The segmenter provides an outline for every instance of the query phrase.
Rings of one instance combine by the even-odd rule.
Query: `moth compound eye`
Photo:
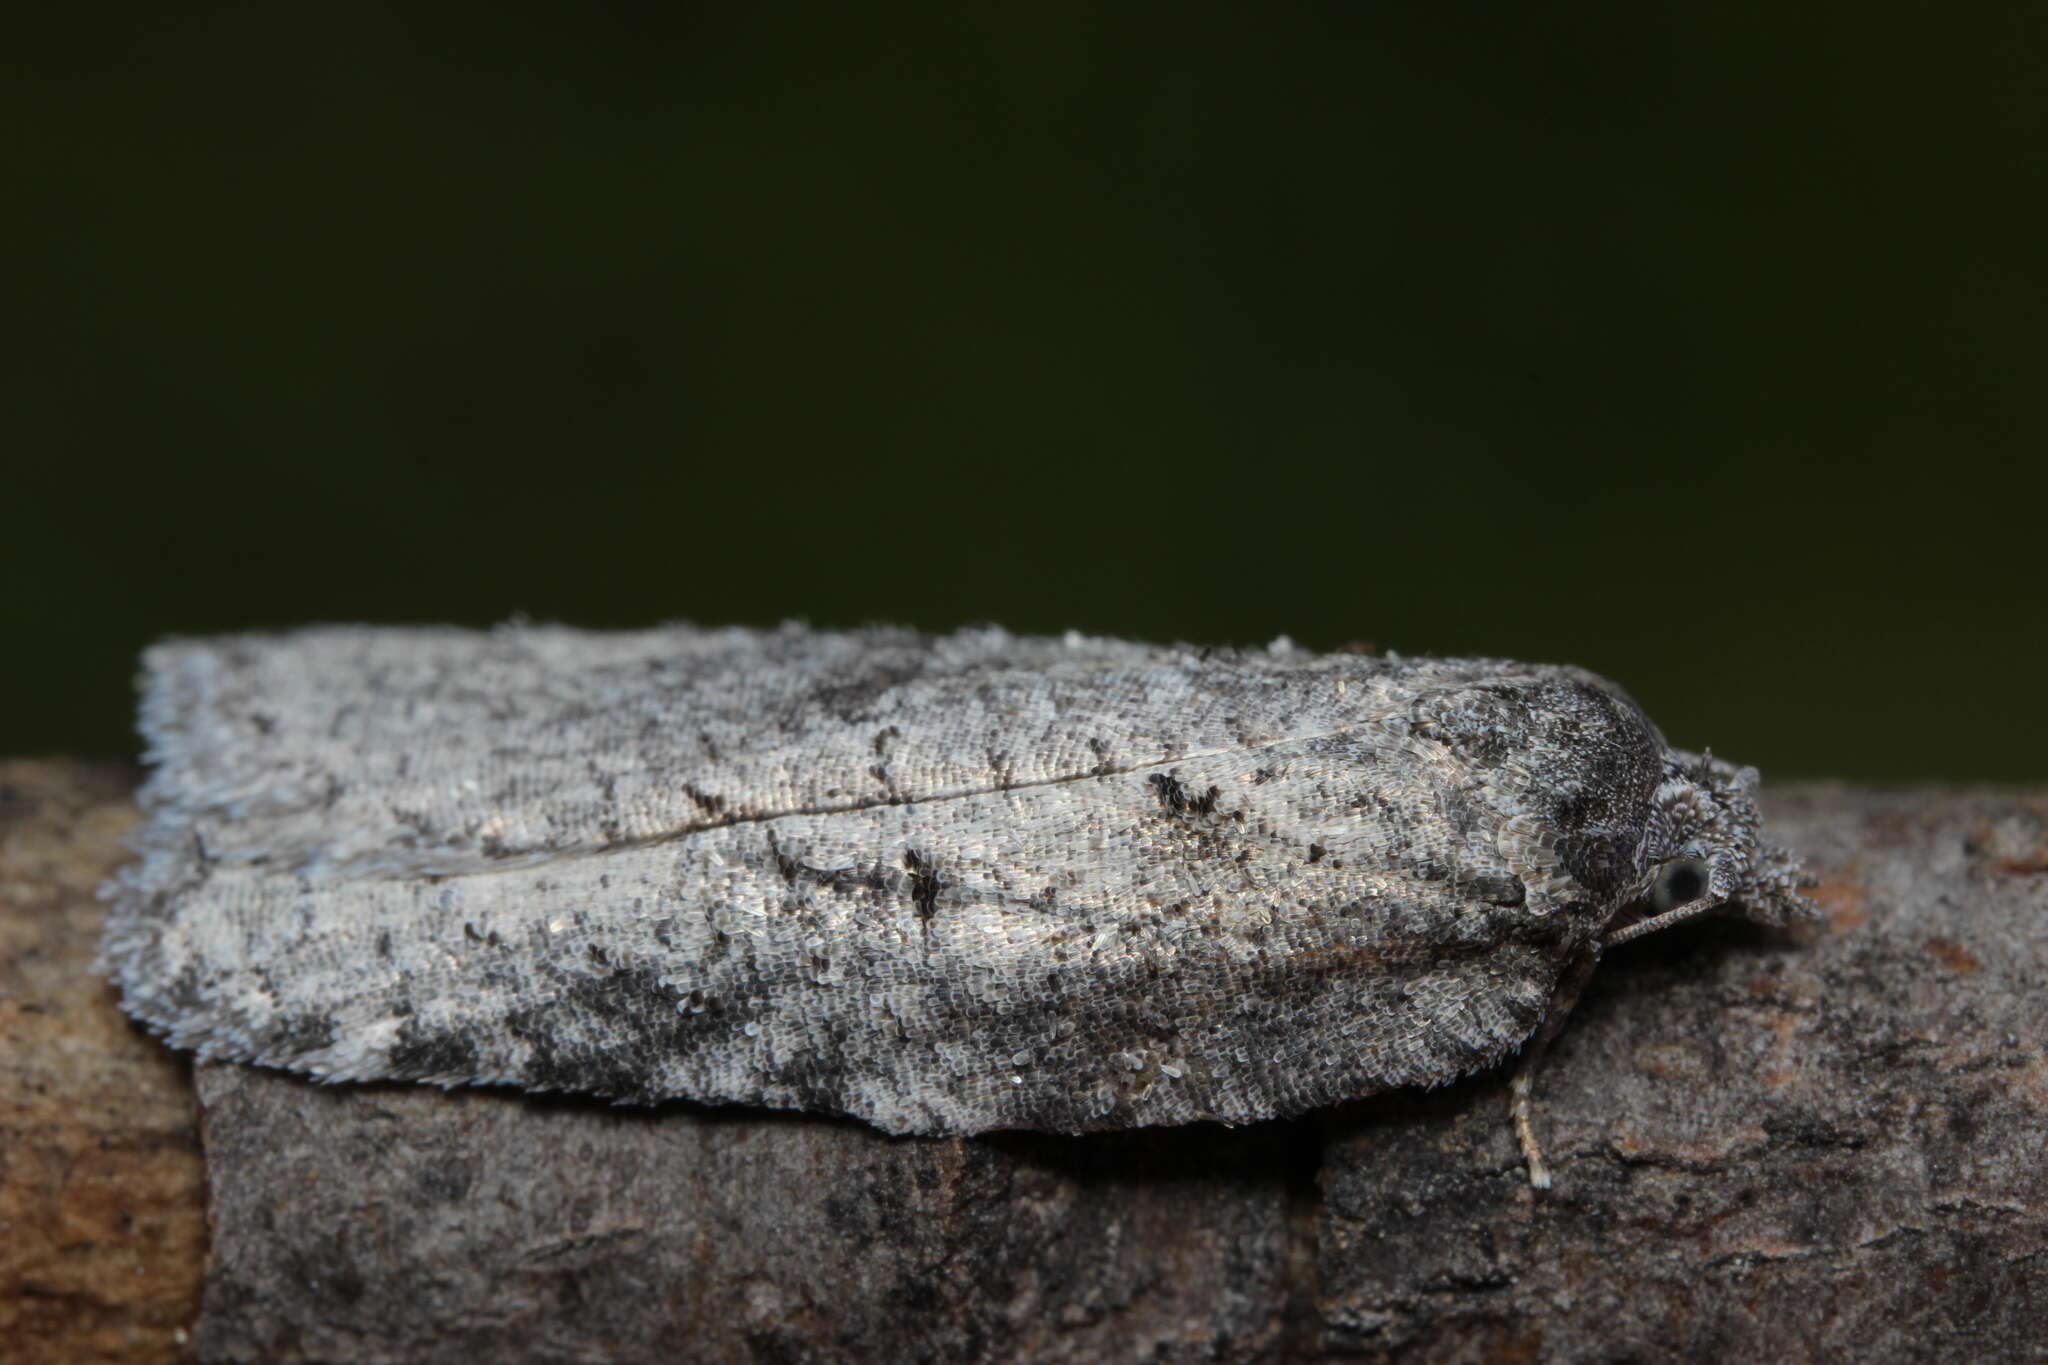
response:
[[[1692,902],[1705,893],[1709,884],[1709,867],[1705,860],[1697,858],[1682,858],[1669,861],[1659,868],[1649,896],[1652,913],[1661,914]]]

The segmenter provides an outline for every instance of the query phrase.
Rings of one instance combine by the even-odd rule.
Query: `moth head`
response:
[[[1626,901],[1622,922],[1611,925],[1604,942],[1610,946],[1727,906],[1761,923],[1780,925],[1815,912],[1799,889],[1811,881],[1794,855],[1759,838],[1761,819],[1756,803],[1758,771],[1703,755],[1674,752],[1667,754],[1664,779],[1653,793],[1642,876]]]

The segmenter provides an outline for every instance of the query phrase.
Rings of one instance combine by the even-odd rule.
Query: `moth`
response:
[[[1606,947],[1728,905],[1771,924],[1805,913],[1798,860],[1759,837],[1755,770],[1673,749],[1621,688],[1581,669],[1487,660],[1162,647],[1097,638],[670,627],[628,634],[511,625],[491,632],[351,627],[168,642],[146,652],[140,718],[150,764],[135,861],[113,880],[101,962],[129,1012],[176,1047],[341,1082],[390,1078],[851,1114],[891,1133],[940,1135],[1254,1121],[1404,1086],[1436,1086],[1523,1053],[1510,1109],[1535,1184],[1549,1179],[1530,1119],[1533,1064]]]

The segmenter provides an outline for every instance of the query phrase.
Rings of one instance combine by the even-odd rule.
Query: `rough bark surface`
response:
[[[0,1357],[12,1365],[85,1361],[155,1361],[176,1359],[197,1310],[206,1237],[202,1165],[189,1066],[127,1024],[106,984],[89,973],[104,912],[94,893],[110,867],[124,855],[120,839],[135,819],[131,770],[112,765],[0,761]]]
[[[2039,796],[1861,792],[1804,788],[1768,803],[1772,828],[1819,871],[1830,922],[1799,944],[1723,921],[1640,941],[1605,962],[1539,1081],[1540,1123],[1559,1171],[1557,1189],[1538,1196],[1521,1179],[1492,1082],[1384,1107],[1324,1146],[1318,1256],[1327,1345],[1418,1359],[2041,1360],[2048,1348],[2048,803]]]
[[[2040,1360],[2048,1347],[2048,795],[1803,789],[1768,802],[1773,831],[1813,860],[1830,920],[1794,937],[1712,922],[1630,944],[1604,964],[1538,1082],[1539,1125],[1559,1171],[1556,1190],[1530,1190],[1506,1129],[1504,1072],[1440,1092],[1370,1100],[1288,1123],[1061,1138],[891,1139],[851,1122],[675,1105],[650,1112],[481,1091],[319,1087],[244,1067],[200,1067],[216,1239],[195,1343],[205,1359],[434,1360],[1419,1360]],[[81,1090],[81,1073],[56,1081],[48,1108],[89,1126],[134,1123]],[[177,1070],[115,1024],[104,988],[85,982],[98,1014],[61,1031],[112,1037],[174,1079]],[[63,1188],[61,1165],[25,1169],[7,1165],[9,1213]],[[63,1073],[64,1037],[35,1033],[1,1076]],[[37,1302],[18,1270],[0,1288],[0,1315]],[[195,1257],[197,1241],[156,1238],[157,1260]],[[80,1265],[117,1254],[113,1241],[71,1253]],[[1,895],[10,934],[32,913]],[[77,1324],[126,1310],[104,1303],[73,1313]],[[25,967],[10,937],[9,990]]]

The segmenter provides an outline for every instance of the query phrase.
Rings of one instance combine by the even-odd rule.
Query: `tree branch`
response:
[[[1289,1360],[1361,1354],[1419,1360],[1645,1358],[2029,1359],[2048,1334],[2048,1018],[2048,796],[2019,793],[1876,792],[1818,787],[1779,793],[1768,803],[1773,835],[1810,857],[1830,920],[1791,936],[1717,918],[1627,945],[1603,963],[1537,1079],[1535,1121],[1557,1172],[1553,1191],[1530,1189],[1506,1121],[1507,1068],[1440,1092],[1386,1096],[1284,1123],[1061,1138],[1024,1134],[963,1141],[892,1139],[851,1121],[679,1105],[648,1111],[506,1093],[391,1086],[325,1088],[241,1066],[198,1068],[216,1239],[196,1341],[206,1359]],[[1,1072],[22,1118],[44,1165],[9,1165],[9,1210],[51,1244],[80,1205],[58,1172],[92,1141],[140,1132],[180,1153],[175,1064],[118,1022],[105,987],[80,981],[79,936],[98,911],[85,897],[113,855],[109,839],[78,840],[81,819],[119,825],[121,800],[92,769],[0,769],[0,866],[66,864],[59,911],[6,889],[0,1006],[19,1047]],[[151,1235],[7,1262],[0,1315],[28,1313],[59,1263],[96,1285],[144,1263],[159,1314],[197,1269],[190,1172],[164,1177],[160,1197],[183,1205]],[[144,1311],[102,1291],[38,1338],[55,1343]],[[23,1028],[25,989],[74,999],[55,1024]]]

